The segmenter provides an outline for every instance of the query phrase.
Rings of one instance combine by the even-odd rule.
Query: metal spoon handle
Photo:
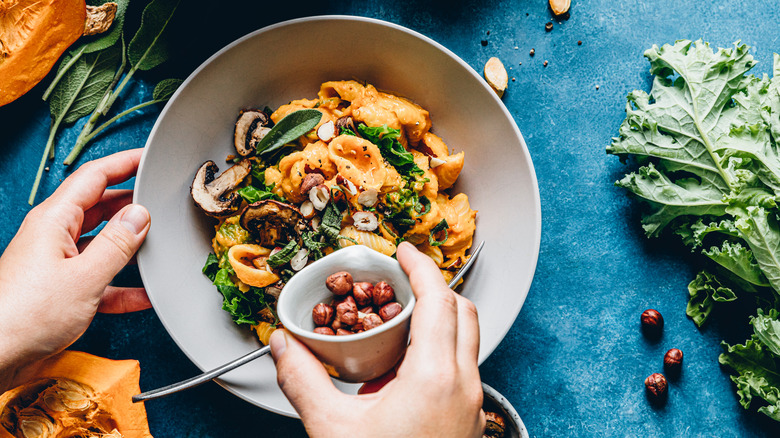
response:
[[[466,263],[456,274],[449,283],[448,285],[452,290],[457,285],[459,280],[467,273],[473,264],[476,260],[484,245],[486,241],[481,241],[479,245],[474,250]]]
[[[134,403],[141,401],[154,399],[162,397],[190,388],[203,384],[219,376],[269,353],[270,351],[270,346],[264,346],[237,359],[208,372],[202,374],[180,382],[136,395],[131,398]]]

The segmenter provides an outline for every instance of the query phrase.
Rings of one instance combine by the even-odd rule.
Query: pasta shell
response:
[[[361,231],[350,225],[341,229],[340,235],[353,239],[361,245],[363,245],[388,256],[392,256],[396,251],[396,245],[384,238],[371,232]],[[354,245],[354,243],[345,239],[340,241],[341,245],[345,247]]]
[[[237,276],[240,281],[251,286],[258,287],[264,287],[270,285],[279,281],[279,277],[275,274],[266,269],[258,269],[253,262],[256,259],[269,256],[272,251],[259,245],[242,244],[231,247],[228,253],[228,259]]]
[[[438,166],[431,170],[436,174],[438,180],[438,190],[444,190],[450,188],[456,181],[463,167],[465,153],[460,151],[460,153],[442,158],[445,162],[445,163]]]
[[[252,326],[252,328],[256,333],[258,338],[263,345],[268,345],[270,338],[271,334],[273,333],[275,329],[272,324],[264,321],[260,321],[257,325]]]

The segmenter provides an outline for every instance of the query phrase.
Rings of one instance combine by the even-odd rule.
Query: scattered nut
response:
[[[383,321],[380,316],[374,313],[369,313],[364,317],[362,322],[364,330],[369,330],[377,327],[383,324]]]
[[[645,379],[645,384],[646,390],[652,399],[656,400],[660,400],[664,398],[667,394],[667,381],[663,374],[657,373],[653,373]]]
[[[570,7],[571,0],[549,0],[549,4],[552,11],[554,15],[558,16],[567,13]]]
[[[325,326],[330,325],[333,320],[334,314],[334,310],[332,306],[324,303],[321,303],[316,305],[313,309],[312,314],[313,321],[316,326]]]
[[[364,206],[368,207],[372,207],[377,203],[378,199],[378,191],[373,188],[368,188],[360,193],[358,197],[358,203]]]
[[[549,22],[545,24],[545,31],[548,32],[549,32],[553,30],[553,23],[551,22]]]
[[[355,228],[362,231],[375,231],[378,227],[378,221],[377,217],[373,213],[364,211],[359,211],[352,214],[352,219],[353,219]]]
[[[580,40],[576,43],[580,46],[582,45],[582,41]]]
[[[327,204],[330,199],[330,191],[328,187],[324,184],[320,184],[313,188],[309,192],[309,199],[312,203],[315,209],[322,211],[327,205]]]
[[[343,324],[352,326],[358,322],[357,306],[353,296],[347,296],[344,298],[336,301],[336,318]]]
[[[659,335],[662,331],[664,324],[664,320],[661,314],[657,311],[653,309],[646,309],[641,315],[641,325],[644,332],[649,335]]]
[[[356,282],[353,286],[353,295],[355,300],[358,305],[363,306],[369,305],[373,299],[374,286],[368,282]],[[369,310],[369,312],[363,312],[366,313],[370,313],[374,310]]]
[[[343,271],[330,275],[326,280],[326,286],[330,291],[336,295],[345,295],[352,291],[353,287],[353,279],[350,273],[345,271]]]
[[[331,140],[336,136],[337,132],[336,127],[333,121],[329,121],[322,124],[317,130],[317,135],[319,139],[325,142],[329,142]]]
[[[674,348],[667,351],[664,357],[664,368],[667,373],[671,375],[679,374],[682,366],[683,358],[683,352],[676,348]]]
[[[293,271],[299,271],[305,267],[308,262],[308,249],[302,248],[294,255],[290,261],[290,265]]]
[[[481,40],[481,44],[483,47],[487,46],[488,42],[487,40]]]
[[[334,332],[331,328],[327,327],[317,327],[312,331],[315,333],[332,336],[336,334]]]
[[[384,281],[381,281],[374,286],[373,295],[373,301],[374,305],[379,306],[383,306],[391,301],[395,300],[394,290],[389,284]]]
[[[315,214],[315,209],[313,203],[309,200],[307,200],[301,204],[300,209],[299,209],[302,215],[305,219],[311,219]]]
[[[324,183],[325,181],[324,176],[318,173],[307,173],[304,178],[302,182],[300,190],[300,194],[306,196],[311,190],[311,189]]]
[[[486,62],[484,69],[484,77],[493,90],[497,93],[499,97],[502,97],[508,85],[508,75],[502,62],[496,57],[492,57]]]
[[[429,165],[432,169],[440,166],[446,163],[447,162],[436,157],[431,156],[429,159]]]
[[[360,136],[360,134],[356,127],[353,119],[349,116],[344,116],[339,118],[336,122],[336,127],[340,133],[343,129],[348,129],[358,136]]]
[[[543,63],[543,65],[545,68],[548,64],[548,62],[546,59]]]
[[[535,49],[531,48],[533,49],[530,49],[529,55],[533,57],[535,54]]]
[[[346,178],[341,175],[337,175],[336,179],[336,183],[352,196],[357,195],[357,189],[354,184],[350,180]]]
[[[402,312],[402,307],[399,303],[395,302],[391,302],[386,304],[380,308],[378,314],[383,321],[386,322],[390,320]]]

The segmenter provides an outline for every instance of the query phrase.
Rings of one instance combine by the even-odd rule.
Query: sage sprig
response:
[[[83,128],[74,146],[64,162],[65,166],[73,163],[89,140],[93,138],[92,132],[99,119],[107,114],[123,89],[138,70],[146,71],[159,65],[168,59],[170,52],[164,37],[165,31],[177,8],[180,0],[154,0],[143,10],[141,25],[127,47],[127,58],[131,67],[122,80],[114,90],[108,91],[104,100],[94,110],[92,115]],[[141,105],[151,104],[152,100]],[[118,117],[111,120],[115,121]]]
[[[318,124],[322,116],[322,112],[315,109],[305,109],[292,112],[279,121],[263,138],[257,146],[257,155],[267,154],[291,142],[310,131]]]
[[[72,164],[89,141],[121,117],[147,106],[167,101],[183,81],[176,79],[166,79],[156,85],[152,99],[123,111],[97,127],[101,119],[107,116],[119,95],[138,70],[144,71],[154,68],[167,60],[170,53],[165,37],[165,32],[181,0],[153,0],[144,8],[140,27],[126,46],[124,35],[124,18],[130,0],[116,0],[118,7],[114,23],[108,32],[86,42],[69,52],[61,62],[54,80],[44,94],[44,100],[49,100],[52,121],[50,133],[28,202],[33,205],[47,159],[53,159],[56,134],[61,125],[72,123],[81,118],[90,115],[65,161],[65,165]]]
[[[114,78],[114,71],[120,62],[120,51],[115,48],[83,55],[68,67],[68,72],[52,91],[49,102],[52,121],[49,135],[28,202],[32,205],[38,188],[47,159],[53,158],[54,144],[56,134],[61,124],[67,124],[72,123],[88,114],[97,107],[104,94],[110,87]],[[66,66],[69,59],[64,59]]]

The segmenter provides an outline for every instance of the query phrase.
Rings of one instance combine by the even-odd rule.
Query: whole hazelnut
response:
[[[341,328],[336,331],[336,335],[339,336],[349,335],[354,334],[350,331],[345,329],[341,329]]]
[[[337,331],[338,329],[343,328],[343,326],[341,322],[337,319],[335,319],[331,325],[331,327],[333,331]]]
[[[651,309],[647,309],[642,313],[641,318],[641,325],[644,332],[650,335],[659,335],[662,331],[664,324],[664,320],[661,314],[657,310]]]
[[[334,316],[334,310],[332,306],[324,303],[319,303],[313,308],[312,315],[313,321],[316,326],[325,326],[329,325],[332,321]]]
[[[336,318],[342,323],[346,325],[355,325],[358,321],[358,314],[357,307],[355,301],[352,296],[347,296],[346,298],[339,300],[336,305]]]
[[[379,326],[384,323],[380,316],[374,313],[371,313],[366,315],[363,319],[363,330],[369,330]]]
[[[358,282],[353,284],[353,288],[352,292],[355,300],[358,305],[363,306],[370,305],[373,299],[374,287],[371,283],[367,282]]]
[[[330,275],[326,280],[326,285],[329,290],[336,295],[345,295],[352,291],[353,287],[353,279],[350,273],[345,271],[343,271]]]
[[[327,327],[317,327],[312,331],[315,333],[320,334],[333,336],[335,335],[334,331],[331,328]]]
[[[324,176],[318,173],[307,173],[303,180],[301,184],[300,193],[301,195],[308,196],[311,189],[325,182]]]
[[[680,372],[682,366],[683,358],[683,354],[681,350],[674,348],[667,351],[664,357],[664,369],[670,374],[676,374]]]
[[[369,306],[367,306],[359,309],[359,313],[367,314],[372,313],[374,313],[374,311],[373,307]]]
[[[383,281],[381,281],[374,286],[373,297],[373,301],[374,305],[378,306],[382,306],[390,302],[395,300],[395,296],[393,288],[387,283]]]
[[[651,397],[655,400],[659,400],[663,398],[667,395],[667,381],[663,374],[657,373],[653,373],[645,379],[645,384],[646,390]]]
[[[381,307],[378,314],[385,323],[390,320],[396,316],[402,311],[402,307],[399,303],[395,302],[391,302]]]

